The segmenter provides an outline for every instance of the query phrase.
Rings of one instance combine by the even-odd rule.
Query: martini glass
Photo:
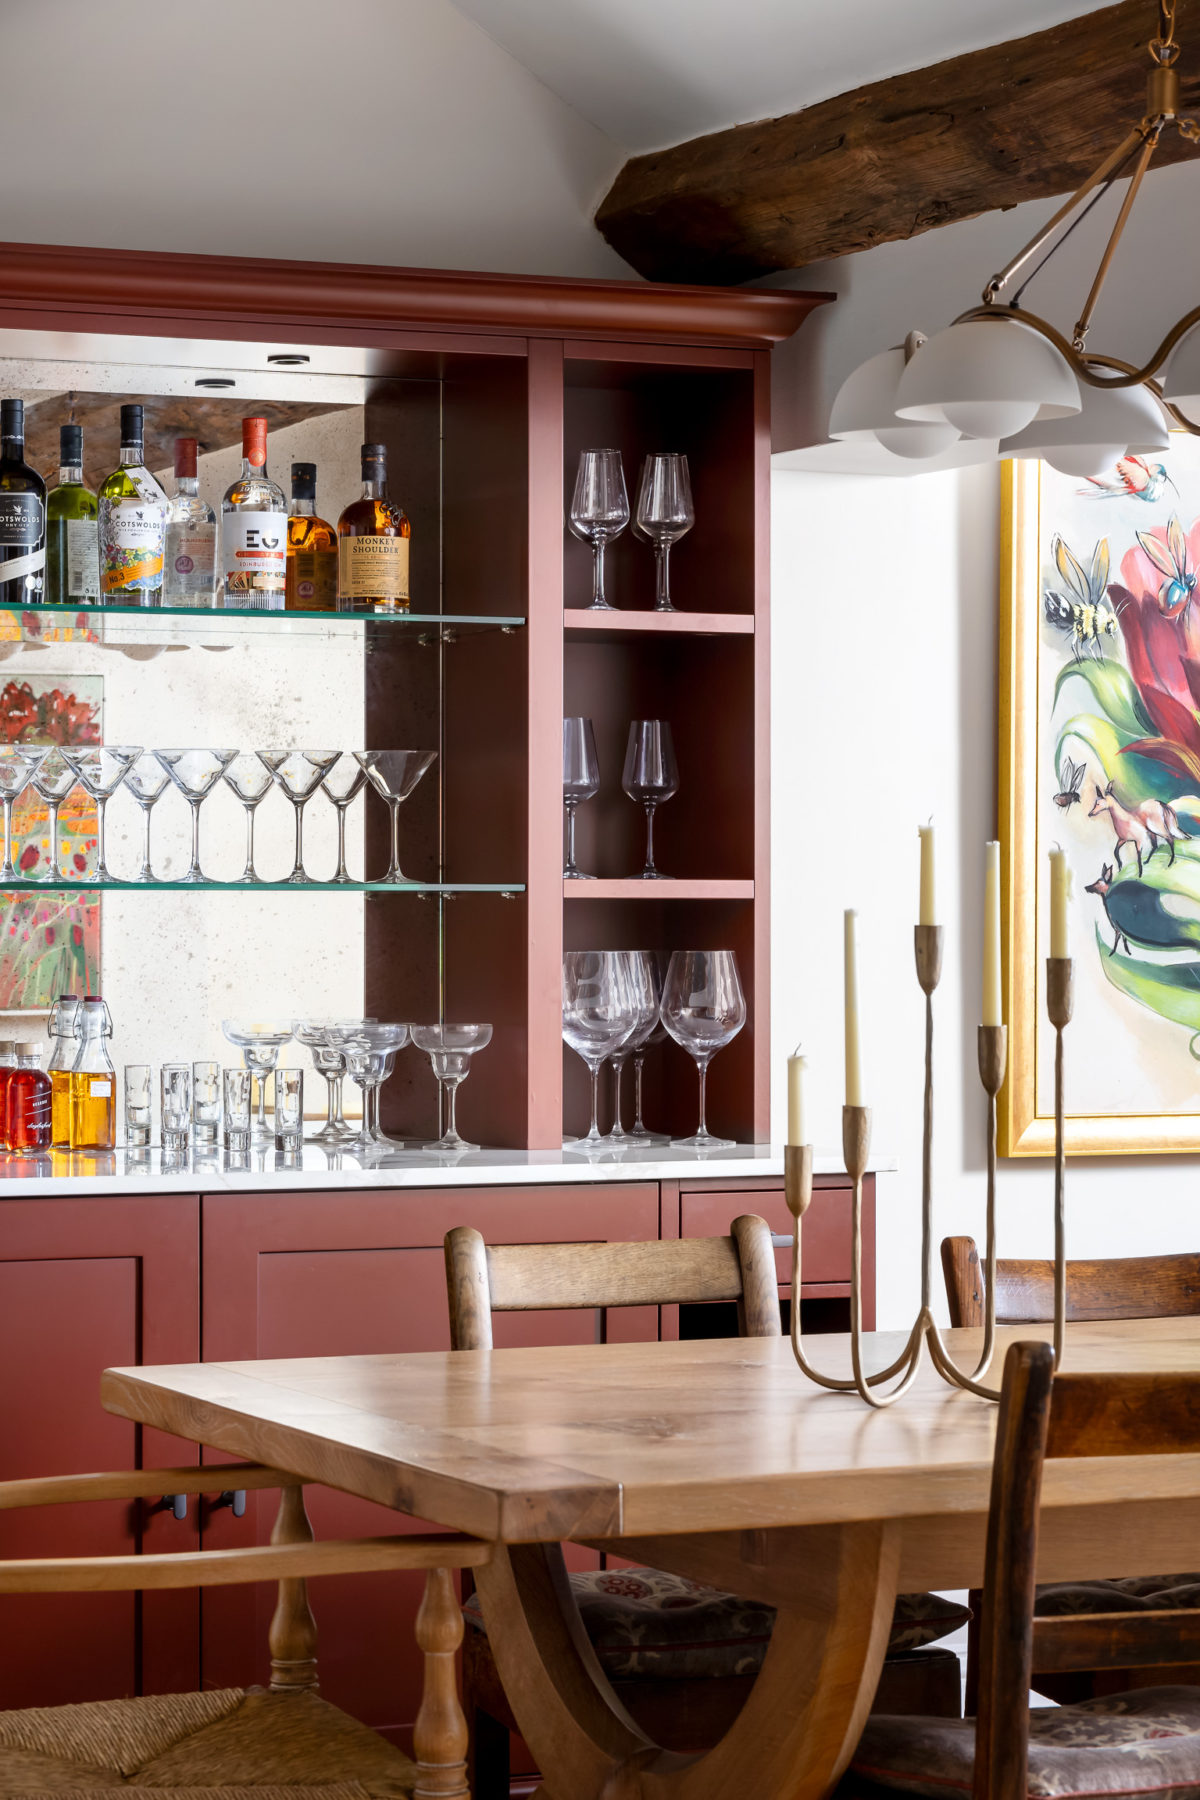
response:
[[[412,792],[423,775],[433,763],[437,753],[412,750],[384,750],[380,751],[354,751],[354,756],[377,791],[389,805],[391,816],[391,861],[383,881],[401,883],[407,880],[399,864],[398,841],[398,817],[400,805]]]
[[[116,746],[79,749],[63,748],[62,755],[75,772],[80,783],[97,802],[97,866],[94,879],[99,882],[110,882],[114,880],[106,865],[105,850],[105,818],[108,799],[123,782],[132,766],[142,754],[142,747]]]
[[[429,1153],[438,1154],[479,1148],[462,1139],[456,1128],[455,1108],[457,1088],[469,1073],[471,1057],[490,1043],[493,1027],[489,1024],[472,1024],[460,1025],[443,1023],[425,1026],[414,1025],[411,1030],[412,1044],[428,1053],[441,1091],[447,1095],[446,1129],[441,1139],[422,1147]]]
[[[199,860],[199,825],[201,804],[237,754],[236,749],[165,749],[152,752],[191,807],[192,825],[191,861],[187,872],[179,878],[181,883],[202,884],[206,882]]]
[[[274,777],[256,753],[245,752],[237,755],[224,771],[222,778],[235,794],[245,809],[247,818],[247,857],[245,869],[239,880],[244,883],[257,883],[260,879],[254,867],[254,834],[256,809],[273,785]]]
[[[345,1034],[353,1032],[363,1021],[298,1020],[294,1022],[294,1038],[310,1050],[315,1068],[324,1076],[327,1086],[327,1119],[325,1125],[312,1135],[312,1141],[336,1148],[344,1147],[356,1137],[355,1129],[345,1120],[342,1104],[342,1093],[346,1070],[346,1054],[343,1044]]]
[[[76,784],[77,778],[74,770],[62,755],[60,750],[54,748],[49,751],[31,777],[34,789],[47,804],[51,855],[50,881],[67,878],[61,866],[58,821],[60,807]]]
[[[48,749],[22,745],[11,745],[0,748],[0,795],[3,799],[5,839],[4,865],[0,868],[0,878],[14,881],[21,878],[20,871],[15,868],[12,857],[12,809],[16,799],[29,783],[48,753]]]
[[[294,868],[286,880],[288,884],[308,884],[312,881],[303,869],[303,813],[308,801],[341,754],[337,751],[326,751],[290,749],[281,751],[258,751],[258,756],[293,804],[296,828]]]
[[[266,1124],[265,1089],[266,1079],[275,1069],[280,1048],[294,1036],[291,1022],[275,1021],[250,1021],[222,1020],[222,1031],[227,1040],[241,1049],[245,1066],[259,1079],[258,1106],[252,1129],[252,1139],[262,1144],[273,1137]]]
[[[363,1094],[363,1128],[347,1147],[360,1150],[403,1148],[402,1144],[385,1136],[379,1122],[381,1084],[392,1074],[396,1053],[408,1042],[409,1028],[406,1024],[363,1022],[336,1031],[337,1039],[345,1055],[347,1073]]]
[[[141,883],[152,883],[154,879],[150,855],[152,810],[168,783],[170,775],[153,752],[143,752],[127,773],[125,784],[143,814],[143,835],[142,866],[134,881]]]
[[[337,870],[333,878],[334,883],[347,883],[351,881],[345,862],[345,837],[347,809],[361,790],[367,778],[367,771],[354,756],[344,755],[321,782],[322,789],[337,809],[338,839],[338,859]]]

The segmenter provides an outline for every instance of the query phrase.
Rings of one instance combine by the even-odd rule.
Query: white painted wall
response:
[[[186,252],[603,276],[631,273],[593,229],[590,215],[621,164],[624,154],[446,0],[292,0],[282,7],[246,7],[237,0],[172,1],[149,12],[141,0],[9,0],[3,10],[4,107],[0,110],[0,160],[10,173],[0,209],[0,239]]]

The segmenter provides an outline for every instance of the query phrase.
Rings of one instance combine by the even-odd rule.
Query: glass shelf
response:
[[[509,882],[474,883],[454,882],[435,883],[372,881],[339,883],[314,881],[302,883],[261,881],[257,882],[206,880],[202,883],[164,880],[142,883],[110,879],[106,881],[83,878],[59,881],[20,879],[2,884],[3,893],[26,894],[64,892],[151,894],[156,892],[265,894],[270,893],[313,894],[431,894],[491,893],[513,895],[525,893],[525,884]]]
[[[395,615],[331,612],[267,612],[229,609],[53,606],[38,608],[0,610],[0,656],[6,645],[29,644],[94,643],[121,649],[151,646],[226,648],[248,639],[276,636],[292,641],[364,640],[369,644],[454,642],[458,637],[496,631],[511,633],[525,624],[524,616],[408,613]]]

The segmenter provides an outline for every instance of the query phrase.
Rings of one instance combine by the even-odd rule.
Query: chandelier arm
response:
[[[1068,339],[1051,324],[1039,316],[1002,302],[975,305],[954,319],[953,324],[1008,317],[1038,332],[1054,345],[1067,361],[1078,379],[1090,386],[1100,388],[1122,388],[1146,384],[1158,374],[1179,342],[1200,320],[1200,306],[1195,307],[1176,322],[1145,364],[1139,368],[1115,358],[1079,353]],[[1097,373],[1096,368],[1100,366],[1122,370],[1122,374],[1107,376]]]
[[[1085,303],[1074,329],[1073,343],[1078,352],[1083,353],[1092,316],[1111,264],[1146,173],[1160,141],[1164,121],[1158,120],[1151,127],[1145,138],[1142,149]]]

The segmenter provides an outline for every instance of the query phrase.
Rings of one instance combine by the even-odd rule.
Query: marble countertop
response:
[[[309,1143],[299,1158],[287,1158],[268,1147],[235,1157],[218,1149],[181,1158],[164,1156],[160,1150],[0,1155],[0,1198],[158,1193],[199,1193],[481,1186],[490,1187],[753,1177],[782,1178],[783,1155],[781,1147],[749,1144],[706,1153],[660,1145],[632,1150],[606,1149],[588,1155],[571,1149],[537,1151],[480,1149],[449,1158],[415,1148],[390,1151],[364,1160],[352,1151],[330,1151]],[[843,1173],[842,1159],[835,1152],[816,1152],[814,1173]],[[895,1166],[884,1158],[872,1164],[876,1172]]]

